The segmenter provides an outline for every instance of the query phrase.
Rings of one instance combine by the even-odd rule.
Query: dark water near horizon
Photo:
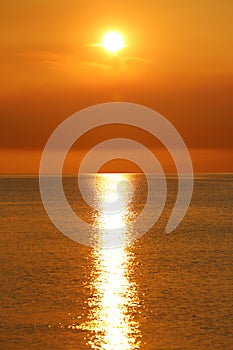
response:
[[[130,246],[106,250],[95,250],[70,240],[58,231],[50,221],[42,205],[37,177],[0,177],[1,295],[0,349],[7,350],[27,349],[43,350],[83,350],[87,349],[126,350],[140,349],[145,350],[233,350],[233,339],[232,326],[233,322],[232,273],[233,229],[232,220],[233,198],[233,175],[229,174],[196,175],[193,197],[189,210],[179,227],[171,234],[167,235],[164,230],[176,198],[177,184],[175,177],[168,177],[168,195],[165,208],[156,225],[148,232]],[[64,188],[74,211],[88,222],[94,222],[101,230],[101,224],[106,225],[84,203],[76,189],[76,179],[67,176],[64,181]],[[128,209],[132,216],[140,212],[146,199],[146,186],[143,176],[139,174],[127,174],[136,190],[134,200]],[[113,178],[109,175],[103,175],[99,177],[103,187],[112,184]],[[93,177],[86,175],[86,183],[93,181]]]

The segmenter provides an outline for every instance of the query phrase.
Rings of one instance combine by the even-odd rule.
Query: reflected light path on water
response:
[[[90,336],[87,343],[91,349],[118,350],[128,350],[139,349],[140,345],[140,334],[139,323],[133,318],[138,311],[139,303],[136,285],[132,278],[132,266],[134,258],[133,254],[125,244],[119,248],[109,249],[101,249],[93,251],[92,257],[94,262],[91,279],[91,286],[92,296],[88,302],[90,310],[88,324],[88,328],[91,332]],[[106,228],[110,228],[121,227],[120,232],[120,242],[126,242],[127,227],[126,222],[128,215],[128,208],[126,207],[122,211],[110,214],[104,211],[104,203],[117,200],[117,184],[121,181],[127,181],[128,174],[109,174],[97,176],[97,186],[99,191],[100,199],[103,204],[103,211],[98,218],[98,229],[104,229],[103,234],[107,234]],[[124,195],[119,199],[128,203],[127,191],[124,191]]]

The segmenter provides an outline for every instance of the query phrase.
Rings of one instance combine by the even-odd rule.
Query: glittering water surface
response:
[[[78,327],[81,329],[88,329],[93,333],[87,343],[92,349],[123,350],[138,349],[140,342],[140,334],[139,323],[133,319],[133,310],[138,308],[139,303],[136,283],[130,280],[130,276],[132,273],[132,266],[134,258],[133,253],[126,250],[127,234],[126,222],[128,217],[128,212],[127,207],[123,205],[128,203],[127,190],[121,197],[122,207],[124,210],[113,212],[106,210],[106,203],[114,203],[117,199],[117,184],[127,179],[128,175],[124,174],[116,174],[112,175],[102,175],[97,177],[97,184],[102,205],[102,210],[97,217],[96,223],[103,241],[105,241],[105,235],[108,235],[108,230],[112,228],[119,228],[117,242],[120,242],[120,247],[115,247],[112,249],[97,249],[93,251],[92,258],[94,262],[92,273],[91,288],[94,292],[88,302],[90,312],[86,323]]]
[[[232,349],[232,311],[233,307],[232,294],[232,227],[233,175],[206,175],[196,176],[193,199],[188,212],[180,226],[170,235],[166,235],[164,229],[177,195],[177,182],[175,177],[168,176],[168,195],[165,209],[156,225],[147,233],[131,245],[127,247],[127,223],[133,220],[142,210],[146,200],[147,187],[143,176],[138,174],[122,174],[108,175],[98,175],[97,184],[100,193],[96,199],[103,210],[98,213],[85,204],[77,188],[77,179],[69,177],[64,179],[64,189],[74,211],[86,221],[96,226],[104,241],[108,228],[118,227],[120,246],[113,249],[92,249],[72,241],[57,231],[46,215],[39,195],[38,178],[22,177],[0,178],[1,244],[1,309],[0,348],[6,350],[25,349],[78,349],[130,350],[139,349],[147,350],[216,349]],[[116,198],[116,183],[120,180],[131,181],[134,191],[131,203],[127,205],[131,193],[127,185],[123,191],[121,199],[124,210],[113,213],[104,212],[106,203],[112,203]],[[86,187],[90,185],[95,177],[85,174]]]

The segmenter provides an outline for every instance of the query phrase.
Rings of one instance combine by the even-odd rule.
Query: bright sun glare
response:
[[[123,40],[122,35],[117,32],[109,32],[104,36],[102,44],[105,49],[110,52],[116,52],[120,50],[124,47],[124,43]]]

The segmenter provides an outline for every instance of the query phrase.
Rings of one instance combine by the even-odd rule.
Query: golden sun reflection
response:
[[[133,318],[136,314],[139,303],[137,292],[136,284],[132,279],[132,264],[134,258],[132,252],[124,246],[113,249],[101,249],[93,251],[93,258],[94,264],[91,279],[92,298],[88,302],[90,310],[89,320],[86,326],[91,332],[91,336],[87,344],[92,349],[117,350],[130,350],[139,349],[140,345],[140,334],[139,323]],[[126,179],[127,175],[117,174],[101,175],[97,180],[100,193],[100,197],[103,203],[116,200],[117,183]],[[116,227],[120,227],[121,243],[125,236],[125,226],[123,224],[127,216],[127,208],[123,211],[111,214],[106,213],[103,208],[103,212],[98,219],[99,229],[105,229],[103,234],[106,234],[106,228]],[[127,200],[125,193],[120,200]]]

